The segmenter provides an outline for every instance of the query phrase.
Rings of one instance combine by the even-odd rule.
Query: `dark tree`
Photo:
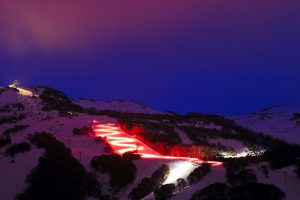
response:
[[[245,184],[237,187],[232,188],[230,193],[228,197],[229,200],[270,200],[281,200],[285,197],[285,193],[280,190],[280,189],[273,185],[266,184],[260,183],[253,183],[249,184]]]
[[[231,187],[232,185],[232,187],[241,185],[251,183],[256,183],[257,181],[257,179],[254,171],[249,169],[246,169],[234,174],[233,172],[226,174],[227,182],[228,182]]]
[[[14,157],[15,155],[19,153],[23,153],[27,152],[31,150],[31,145],[28,143],[25,142],[21,143],[15,144],[7,148],[5,152],[7,156],[8,155]]]
[[[160,187],[169,175],[169,168],[167,165],[163,164],[161,167],[152,174],[151,178],[143,178],[136,188],[133,188],[129,196],[130,199],[134,200],[138,200],[148,195],[156,189]]]
[[[136,175],[136,171],[137,171],[136,167],[130,159],[125,159],[120,156],[116,154],[111,154],[109,155],[102,155],[98,157],[94,157],[91,161],[91,165],[94,169],[102,172],[103,173],[108,173],[110,176],[110,180],[111,186],[118,190],[119,189],[125,186],[134,181]]]
[[[221,183],[215,183],[206,187],[199,191],[195,192],[192,196],[190,200],[227,200],[227,196],[230,190],[230,187],[225,184]]]
[[[197,182],[203,178],[205,176],[211,171],[210,165],[206,163],[203,164],[195,169],[188,175],[187,179],[189,182],[189,184],[193,184]]]
[[[175,184],[165,184],[167,185],[163,185],[159,188],[154,191],[155,197],[156,200],[164,200],[170,198],[175,191],[176,187]]]
[[[39,147],[45,149],[45,153],[39,160],[38,166],[32,170],[30,174],[27,176],[26,181],[29,185],[25,192],[17,195],[16,199],[19,200],[70,200],[83,200],[85,197],[90,196],[101,199],[101,189],[98,182],[94,176],[86,172],[84,168],[79,161],[72,157],[71,151],[65,147],[65,145],[50,134],[44,133],[41,133],[31,136],[31,141]]]
[[[188,185],[188,183],[184,180],[186,179],[180,178],[178,179],[177,180],[177,187],[179,191],[187,187]]]

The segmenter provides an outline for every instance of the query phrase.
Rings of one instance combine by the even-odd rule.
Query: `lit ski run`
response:
[[[179,160],[185,160],[199,164],[205,163],[209,163],[213,166],[217,166],[222,165],[222,162],[214,161],[204,161],[200,159],[196,158],[183,157],[165,156],[161,155],[157,152],[139,140],[123,131],[115,124],[110,123],[104,124],[102,124],[94,120],[93,127],[96,136],[104,138],[112,147],[116,153],[121,155],[126,152],[131,151],[137,151],[139,155],[140,154],[142,158],[147,159],[156,159]]]

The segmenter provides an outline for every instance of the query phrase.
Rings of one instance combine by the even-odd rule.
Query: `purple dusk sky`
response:
[[[191,111],[225,113],[243,113],[253,111],[276,104],[300,104],[300,3],[296,0],[255,0],[251,1],[231,0],[142,0],[111,0],[107,1],[97,0],[47,0],[43,1],[35,0],[22,1],[12,0],[0,0],[0,62],[1,66],[0,81],[2,86],[17,78],[25,85],[47,85],[64,91],[73,98],[86,97],[102,100],[113,99],[126,99],[139,101],[163,111],[172,110],[182,113]]]

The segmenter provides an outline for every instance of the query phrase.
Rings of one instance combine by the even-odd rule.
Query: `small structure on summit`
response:
[[[10,85],[13,86],[15,88],[19,87],[19,85],[20,85],[18,80],[14,80],[12,84]]]

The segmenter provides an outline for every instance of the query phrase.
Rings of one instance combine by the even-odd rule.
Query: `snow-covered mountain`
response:
[[[279,105],[281,106],[276,106],[268,108],[258,112],[246,115],[240,116],[235,116],[231,118],[241,125],[249,128],[256,131],[265,133],[285,140],[292,143],[296,143],[300,144],[300,106]]]
[[[226,198],[237,199],[246,193],[252,194],[259,190],[266,195],[264,199],[280,199],[284,192],[287,200],[298,199],[300,180],[294,171],[296,160],[300,155],[300,147],[290,145],[282,141],[251,130],[247,124],[245,128],[228,119],[221,116],[192,113],[181,115],[171,112],[165,113],[157,111],[147,106],[129,101],[108,101],[102,102],[87,100],[72,101],[60,91],[46,87],[22,88],[30,92],[24,91],[20,92],[19,88],[2,87],[0,93],[0,199],[8,200],[13,199],[50,199],[155,199],[211,199],[215,193]],[[274,109],[261,117],[268,120],[277,118],[277,124],[281,123],[279,119],[286,119],[291,125],[284,128],[293,128],[292,124],[297,125],[298,121],[297,108],[290,108],[290,113],[281,112],[279,108]],[[192,158],[202,162],[220,163],[224,165],[210,166],[182,158]],[[254,114],[249,117],[233,118],[242,124],[249,119],[253,119],[260,114]],[[125,146],[133,151],[126,154],[114,155]],[[218,182],[222,185],[210,185]],[[236,191],[245,191],[240,193]]]
[[[137,113],[156,114],[160,114],[163,112],[160,112],[146,105],[139,103],[131,101],[125,100],[116,100],[98,101],[86,99],[82,99],[80,100],[76,100],[75,103],[85,108],[95,108],[98,110],[112,110],[120,112],[128,112]]]

